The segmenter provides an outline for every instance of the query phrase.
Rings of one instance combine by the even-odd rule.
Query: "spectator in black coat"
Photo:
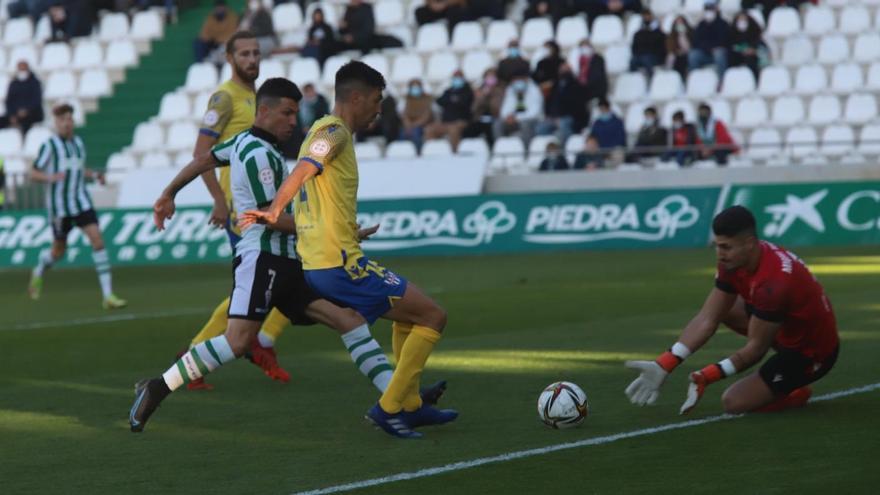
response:
[[[536,133],[540,135],[555,134],[560,143],[565,143],[572,134],[580,132],[586,125],[588,121],[587,100],[587,89],[579,83],[574,76],[570,66],[566,61],[560,67],[559,77],[545,101],[545,119],[537,126]]]
[[[643,10],[641,15],[642,19],[642,24],[639,30],[635,33],[631,47],[632,56],[631,57],[630,70],[633,71],[643,70],[649,79],[652,75],[655,67],[664,63],[666,58],[666,36],[660,28],[659,23],[649,10]]]
[[[342,50],[360,50],[364,55],[374,48],[375,40],[375,19],[372,5],[361,0],[351,0],[345,11],[339,26],[339,31],[341,39],[339,45]]]
[[[737,66],[745,65],[752,71],[757,83],[759,76],[759,61],[761,52],[766,49],[762,37],[762,31],[760,26],[746,11],[742,11],[734,17],[731,41],[730,66]]]
[[[730,43],[730,26],[721,16],[714,0],[708,0],[705,6],[703,18],[694,31],[692,39],[692,46],[689,55],[689,70],[694,70],[713,63],[721,81],[728,64],[727,53]]]
[[[592,135],[587,135],[585,142],[584,150],[576,154],[573,169],[578,170],[587,170],[589,171],[604,168],[605,154],[601,151],[598,139]]]
[[[301,52],[303,56],[317,59],[320,65],[323,66],[324,61],[335,53],[336,43],[336,39],[335,34],[331,26],[325,22],[324,14],[322,9],[318,8],[312,12],[312,23],[308,30],[307,41]]]
[[[499,62],[497,70],[497,77],[504,85],[509,84],[512,79],[524,75],[529,75],[530,71],[530,65],[528,60],[523,57],[520,49],[518,40],[511,40],[508,45],[507,56]]]
[[[524,12],[523,16],[525,20],[537,17],[541,17],[550,16],[554,25],[558,23],[561,18],[571,15],[574,11],[573,0],[555,0],[551,1],[545,0],[528,0],[528,4]]]
[[[552,88],[558,78],[560,67],[564,60],[560,55],[560,46],[554,41],[548,41],[545,45],[547,52],[547,56],[540,60],[532,74],[532,78],[539,86],[546,96]]]
[[[686,80],[688,72],[688,60],[690,51],[691,51],[693,31],[686,17],[684,16],[677,16],[673,22],[671,31],[666,38],[666,47],[667,57],[666,66],[678,72],[681,76],[683,81]]]
[[[27,62],[22,60],[18,62],[14,79],[9,84],[6,97],[6,115],[0,118],[0,128],[7,127],[17,127],[23,134],[27,132],[33,124],[42,122],[44,118],[42,102],[42,90],[41,83],[31,71]]]
[[[668,144],[668,131],[660,125],[656,108],[652,107],[647,107],[644,112],[644,122],[638,133],[634,150],[627,159],[628,162],[635,162],[645,158],[649,158],[659,156],[664,152],[663,150]]]
[[[466,80],[461,70],[455,70],[450,85],[436,101],[441,110],[440,121],[429,124],[425,132],[427,139],[434,139],[447,138],[453,150],[456,151],[464,131],[473,121],[474,92]]]
[[[586,87],[588,101],[595,99],[602,99],[607,97],[608,87],[608,79],[605,61],[602,55],[595,52],[589,41],[585,39],[580,43],[576,60],[577,64],[573,69],[576,78],[581,85]]]
[[[559,143],[554,141],[547,142],[545,153],[545,157],[541,162],[539,168],[540,171],[554,171],[569,170],[570,168],[568,161],[562,152]]]

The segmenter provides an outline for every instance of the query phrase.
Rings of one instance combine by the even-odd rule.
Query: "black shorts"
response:
[[[235,257],[233,263],[233,286],[228,313],[228,317],[258,321],[264,321],[271,309],[276,308],[295,325],[310,325],[316,323],[306,315],[306,307],[320,297],[306,284],[300,260],[278,256],[262,251],[248,251]]]
[[[55,217],[51,219],[53,234],[53,238],[58,241],[66,241],[68,235],[74,226],[81,228],[91,224],[98,224],[98,219],[95,210],[90,209],[80,213],[75,216]]]
[[[776,396],[786,395],[796,389],[817,381],[828,373],[836,362],[840,345],[823,361],[817,361],[796,351],[788,349],[781,349],[761,366],[759,373],[762,379]]]

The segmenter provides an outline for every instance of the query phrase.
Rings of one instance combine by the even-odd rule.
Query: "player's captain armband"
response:
[[[206,135],[216,138],[220,136],[231,118],[233,111],[233,106],[232,97],[225,91],[217,91],[210,97],[207,109],[200,124],[200,133]]]

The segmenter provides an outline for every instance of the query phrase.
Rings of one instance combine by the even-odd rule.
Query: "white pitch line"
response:
[[[123,321],[144,320],[171,317],[201,314],[208,314],[210,310],[205,308],[188,308],[179,310],[163,312],[143,313],[120,313],[105,316],[91,317],[65,320],[37,322],[17,324],[5,327],[0,327],[0,331],[35,330],[39,329],[73,327],[98,323],[109,323]]]
[[[626,432],[544,447],[519,451],[465,461],[403,473],[307,491],[293,493],[292,495],[324,495],[343,492],[401,481],[434,476],[441,474],[468,469],[484,465],[504,462],[524,458],[543,455],[559,451],[589,446],[606,444],[626,439],[649,435],[743,417],[745,415],[735,415],[724,414],[703,418]],[[880,389],[880,382],[872,384],[830,393],[812,398],[810,402],[821,402]]]

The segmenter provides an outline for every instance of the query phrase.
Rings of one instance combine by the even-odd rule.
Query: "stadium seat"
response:
[[[100,42],[108,43],[128,38],[129,34],[129,20],[127,15],[123,13],[108,13],[101,18],[98,32]]]
[[[443,139],[427,140],[423,146],[421,152],[421,156],[426,157],[450,157],[453,155],[453,151],[448,140]]]
[[[449,51],[441,51],[432,54],[428,61],[427,68],[427,81],[434,83],[439,83],[448,84],[451,79],[453,72],[459,69],[459,61],[457,56],[453,53]]]
[[[813,98],[809,105],[808,122],[812,124],[822,125],[829,124],[837,120],[841,117],[841,105],[838,97],[829,95],[820,95]]]
[[[878,116],[878,110],[876,98],[872,93],[862,93],[860,94],[853,94],[848,97],[845,105],[844,120],[849,123],[858,124],[864,124],[874,119]]]
[[[157,117],[160,123],[169,123],[177,121],[188,120],[193,113],[189,97],[183,93],[166,93],[161,99],[159,112]]]
[[[196,125],[188,121],[179,121],[173,123],[168,130],[166,134],[166,149],[175,152],[179,151],[192,150],[198,135],[198,129]]]
[[[64,68],[68,68],[71,64],[71,51],[70,46],[66,43],[62,43],[57,42],[45,45],[42,51],[39,69],[43,71],[47,72]]]
[[[106,53],[105,66],[109,69],[123,69],[137,65],[138,61],[138,54],[137,49],[133,42],[129,40],[119,40],[110,44]]]
[[[733,112],[729,101],[723,98],[717,97],[706,101],[712,110],[712,114],[716,119],[730,125],[733,121]],[[731,129],[733,132],[735,129]]]
[[[823,37],[819,44],[817,59],[819,63],[830,65],[841,63],[849,58],[849,45],[845,36],[836,34]]]
[[[794,92],[801,95],[812,95],[827,89],[827,75],[824,69],[819,65],[804,65],[799,68],[796,74]]]
[[[288,71],[284,63],[277,59],[269,58],[260,62],[260,75],[256,82],[256,87],[259,88],[268,78],[282,78],[286,77]]]
[[[597,47],[604,47],[624,40],[624,27],[620,18],[613,15],[603,15],[597,17],[593,23],[591,35],[590,39],[593,45]]]
[[[860,34],[855,41],[853,51],[853,60],[860,63],[869,63],[880,59],[880,34],[874,32]]]
[[[767,105],[764,99],[756,96],[752,96],[741,99],[737,104],[735,114],[735,123],[736,127],[752,128],[757,126],[766,124],[769,118]]]
[[[25,137],[22,151],[24,156],[32,159],[36,157],[42,144],[46,142],[54,133],[47,127],[40,125],[35,125],[29,129]]]
[[[537,135],[528,143],[528,153],[526,163],[529,168],[535,170],[539,168],[541,162],[544,158],[546,154],[546,147],[551,142],[558,142],[557,138],[552,135]]]
[[[112,85],[105,69],[88,69],[81,74],[79,84],[78,96],[87,99],[95,99],[112,94]]]
[[[608,74],[615,75],[621,74],[629,70],[631,55],[631,50],[630,45],[623,43],[607,46],[604,53],[606,65],[606,70]],[[572,63],[572,68],[579,65],[576,63]]]
[[[624,38],[626,43],[631,45],[633,41],[635,35],[642,26],[642,20],[641,16],[636,15],[632,15],[627,18],[624,26],[625,30]]]
[[[681,7],[680,12],[690,18],[692,22],[691,24],[692,26],[696,24],[696,19],[702,15],[704,11],[705,0],[683,0],[683,3]]]
[[[181,169],[188,165],[193,159],[193,155],[191,151],[180,151],[175,153],[172,161],[172,166],[176,169]]]
[[[871,26],[871,22],[870,13],[866,7],[859,5],[848,5],[842,11],[840,15],[839,25],[838,29],[842,34],[853,35],[864,32],[869,30]]]
[[[787,95],[779,98],[774,101],[772,112],[772,124],[782,126],[792,126],[802,122],[806,114],[803,102],[800,97],[792,95]]]
[[[386,148],[385,153],[385,158],[396,158],[398,159],[417,158],[417,151],[415,145],[410,141],[399,140],[391,142]]]
[[[144,42],[162,38],[164,34],[164,23],[160,14],[153,10],[145,10],[135,14],[133,18],[130,32],[130,36],[133,41],[140,42]]]
[[[687,96],[692,99],[701,100],[713,96],[717,93],[718,83],[718,76],[716,70],[708,68],[703,68],[690,71],[687,78]]]
[[[530,50],[543,46],[546,42],[554,40],[554,33],[553,26],[548,18],[538,17],[526,20],[523,25],[520,37],[520,45],[523,49]]]
[[[625,130],[629,133],[637,133],[640,129],[644,122],[644,111],[650,104],[646,102],[635,102],[628,105],[624,118]]]
[[[833,10],[826,6],[811,6],[805,11],[803,31],[812,36],[821,36],[827,33],[834,31],[835,27],[835,15]]]
[[[327,87],[332,87],[335,83],[335,74],[340,68],[352,59],[350,57],[342,55],[335,55],[328,58],[324,63],[321,82]],[[281,5],[287,5],[286,3]]]
[[[8,157],[15,156],[19,156],[22,150],[23,140],[20,131],[15,128],[8,128],[4,129],[0,129],[0,156]]]
[[[645,97],[647,94],[647,82],[645,76],[639,72],[625,73],[618,77],[614,85],[614,89],[612,99],[617,102],[626,103],[635,101]]]
[[[197,63],[190,66],[188,69],[185,82],[185,87],[188,92],[193,93],[208,90],[212,90],[218,85],[218,75],[216,67],[212,64],[208,63]]]
[[[565,143],[564,150],[567,157],[571,160],[573,156],[580,152],[584,150],[585,136],[582,134],[575,134],[570,136],[569,136]]]
[[[376,21],[376,25],[380,28],[384,28],[402,24],[405,22],[405,10],[401,0],[380,0],[374,4],[374,14]]]
[[[490,50],[498,51],[506,49],[510,41],[519,37],[519,33],[516,25],[513,21],[507,20],[493,20],[489,25],[487,29],[486,40],[486,47]]]
[[[844,63],[835,66],[831,78],[831,90],[836,93],[841,94],[848,94],[861,88],[864,83],[862,71],[858,64],[852,63]]]
[[[761,70],[758,90],[758,94],[765,97],[776,97],[785,93],[791,89],[791,78],[788,70],[780,66],[768,66]]]
[[[316,59],[301,57],[294,60],[291,65],[289,71],[288,78],[301,87],[308,83],[318,83],[321,79],[321,69]]]
[[[583,39],[587,39],[589,36],[587,24],[584,18],[579,16],[563,17],[559,22],[556,31],[556,41],[564,50],[575,46],[580,43]]]
[[[4,69],[7,65],[7,56],[5,48],[0,46],[0,74],[5,74],[6,71]],[[0,90],[0,98],[4,98],[5,94]],[[0,86],[1,88],[6,86]]]
[[[33,41],[37,43],[42,44],[46,43],[51,37],[51,24],[48,15],[42,15],[36,23]]]
[[[161,148],[164,144],[165,140],[164,132],[161,126],[154,123],[145,122],[137,125],[135,129],[131,149],[136,152],[142,153]]]
[[[293,31],[303,25],[303,15],[299,4],[293,2],[288,3],[284,3],[274,7],[272,11],[272,19],[274,28],[277,33],[284,33]],[[324,9],[325,17],[325,22],[334,26],[327,17],[327,13],[328,9]]]
[[[490,154],[490,150],[485,139],[481,138],[465,138],[460,141],[457,154],[483,156],[488,157]]]
[[[193,101],[191,119],[201,122],[207,110],[209,101],[214,91],[203,91],[196,95]]]
[[[789,129],[786,135],[787,153],[796,158],[802,158],[809,155],[815,155],[818,151],[818,137],[814,128],[807,126],[800,126]]]
[[[75,96],[77,87],[76,78],[72,71],[64,70],[60,70],[51,73],[45,84],[44,91],[44,99],[53,100],[57,100]]]
[[[228,81],[232,76],[232,68],[230,64],[224,64],[220,70],[220,75],[218,80],[219,82]]]
[[[677,71],[671,70],[655,70],[650,84],[649,95],[650,99],[654,101],[666,101],[682,96],[684,88],[681,80],[681,76]]]
[[[398,38],[407,49],[411,49],[414,45],[413,31],[409,25],[398,25],[385,28],[384,33]]]
[[[136,161],[132,155],[124,153],[112,153],[108,159],[106,168],[108,172],[127,172],[136,168]]]
[[[390,79],[392,83],[400,85],[406,84],[412,79],[416,78],[421,79],[425,73],[423,66],[422,59],[419,55],[411,53],[405,53],[395,57],[392,67]],[[327,70],[325,63],[325,75]]]
[[[376,160],[382,158],[382,150],[376,143],[367,141],[369,142],[355,143],[355,154],[358,160]]]
[[[869,67],[868,72],[866,83],[866,89],[876,90],[880,90],[880,62],[875,62]]]
[[[832,157],[839,157],[848,153],[854,148],[855,138],[853,130],[850,126],[842,125],[834,125],[825,128],[822,134],[820,152],[824,155]]]
[[[864,126],[861,130],[859,137],[859,143],[857,148],[858,152],[867,155],[880,155],[880,123],[874,123]]]
[[[151,152],[145,154],[141,157],[140,164],[140,168],[149,169],[172,168],[173,164],[170,157],[164,152],[151,151]]]
[[[7,66],[8,72],[14,72],[19,61],[23,60],[27,61],[30,67],[34,68],[38,67],[39,56],[38,47],[34,44],[26,44],[13,47],[9,53]]]
[[[385,55],[378,53],[371,53],[364,56],[359,60],[367,65],[371,67],[377,71],[381,74],[388,74],[389,70],[388,60]]]
[[[449,40],[448,31],[445,24],[437,22],[421,25],[417,31],[415,50],[420,53],[428,53],[446,48],[449,44]]]
[[[72,68],[76,70],[83,70],[89,68],[99,67],[103,64],[104,56],[104,52],[100,42],[92,40],[83,40],[76,44],[73,54]]]
[[[456,24],[452,34],[452,49],[457,52],[463,52],[474,49],[481,48],[484,42],[483,29],[479,22],[473,21],[467,21],[465,22],[460,22]]]
[[[758,159],[764,160],[776,156],[780,153],[782,142],[780,134],[776,129],[770,128],[758,128],[750,134],[748,144],[748,156]]]
[[[650,10],[659,18],[671,14],[676,14],[681,10],[682,4],[681,0],[654,0],[650,2]]]
[[[663,108],[661,116],[661,122],[667,126],[671,126],[672,122],[672,117],[675,112],[680,111],[684,112],[686,122],[694,122],[696,119],[696,112],[695,105],[689,100],[680,99],[667,103]]]
[[[771,38],[786,38],[799,32],[801,28],[800,17],[796,9],[789,7],[777,7],[771,11],[765,33],[765,35]]]
[[[481,50],[479,51],[470,51],[465,54],[461,65],[464,75],[467,80],[472,82],[479,81],[482,77],[484,72],[489,68],[497,65],[491,55],[486,51]]]
[[[496,139],[493,148],[493,158],[490,164],[490,168],[497,171],[510,170],[521,166],[525,161],[525,147],[522,140],[517,137],[503,137]]]
[[[807,36],[793,36],[785,39],[782,51],[782,63],[787,66],[794,67],[814,62],[814,48],[813,44]]]
[[[754,76],[750,69],[744,66],[734,67],[727,70],[724,75],[721,92],[723,96],[730,98],[739,98],[744,97],[755,92],[756,84]]]
[[[314,10],[320,8],[323,10],[325,22],[331,26],[338,26],[340,20],[337,11],[334,7],[333,2],[323,1],[309,1],[303,19],[308,19],[310,24]]]
[[[29,17],[25,16],[6,21],[3,27],[3,45],[10,46],[19,45],[30,42],[34,36],[34,25]]]

